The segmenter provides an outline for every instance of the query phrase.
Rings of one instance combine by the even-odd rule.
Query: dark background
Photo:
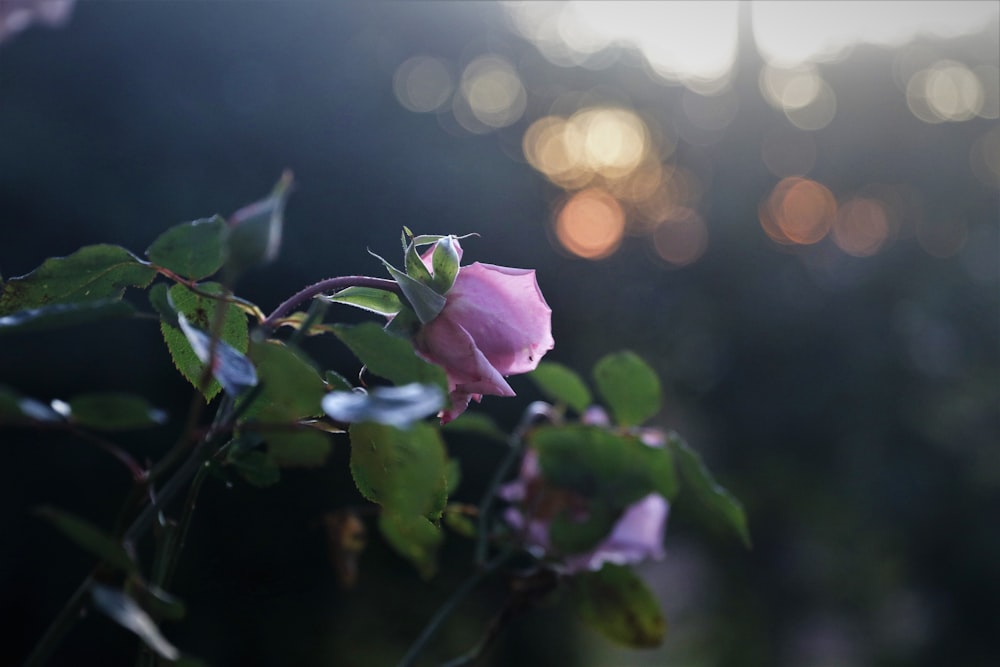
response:
[[[860,46],[845,60],[820,68],[839,97],[835,121],[814,133],[820,157],[811,175],[840,196],[877,181],[905,184],[919,194],[921,219],[960,219],[968,233],[964,246],[949,257],[932,257],[909,231],[871,258],[848,257],[827,239],[813,246],[785,247],[768,240],[757,219],[758,205],[778,180],[760,161],[761,136],[789,124],[757,92],[757,53],[744,42],[734,83],[741,109],[722,140],[710,146],[678,145],[677,161],[711,165],[711,182],[700,206],[711,240],[698,262],[676,270],[652,260],[647,239],[631,237],[607,260],[587,262],[555,247],[549,224],[563,192],[511,152],[541,104],[510,129],[480,136],[447,131],[433,114],[409,113],[393,97],[392,73],[409,56],[428,53],[460,64],[490,50],[531,58],[535,78],[566,91],[616,83],[667,126],[678,113],[681,87],[663,87],[644,75],[633,52],[601,71],[548,65],[507,28],[501,8],[489,3],[101,3],[82,3],[62,30],[31,29],[0,46],[0,274],[14,277],[89,243],[115,242],[140,254],[161,231],[181,221],[230,212],[268,192],[285,167],[296,174],[281,259],[242,281],[239,293],[267,310],[306,284],[333,275],[382,273],[366,249],[394,259],[402,224],[419,233],[480,233],[466,245],[466,259],[534,268],[554,314],[555,348],[548,357],[584,372],[606,352],[630,347],[651,361],[664,380],[668,405],[655,423],[682,432],[747,507],[755,546],[751,552],[701,526],[682,500],[672,513],[665,562],[640,568],[668,612],[671,629],[665,648],[652,652],[620,651],[579,625],[559,603],[514,623],[483,661],[494,665],[995,665],[998,659],[1000,457],[997,191],[972,176],[968,151],[996,120],[929,125],[913,117],[891,79],[893,51]],[[164,630],[180,647],[214,665],[394,665],[435,608],[469,571],[469,545],[451,535],[443,556],[443,574],[428,584],[373,537],[355,590],[341,591],[325,553],[322,513],[356,501],[342,445],[323,470],[288,472],[276,488],[207,484],[173,590],[189,605],[189,618]],[[0,590],[0,664],[18,664],[92,563],[31,512],[39,504],[57,505],[109,527],[130,480],[117,463],[72,438],[8,429],[2,431]],[[44,401],[94,389],[137,392],[180,416],[190,397],[150,322],[134,321],[0,339],[0,382]],[[86,618],[70,636],[51,664],[130,664],[135,640],[103,618]],[[487,585],[446,627],[425,664],[440,662],[473,645],[503,596],[502,584]],[[502,453],[491,445],[455,441],[452,450],[467,471],[459,496],[471,499]],[[997,24],[970,38],[926,43],[943,57],[996,63]],[[508,428],[535,393],[527,380],[515,377],[516,400],[485,399],[483,408]],[[176,435],[168,427],[120,439],[137,458],[157,458]],[[352,361],[333,339],[309,341],[310,351],[327,367],[352,372]]]

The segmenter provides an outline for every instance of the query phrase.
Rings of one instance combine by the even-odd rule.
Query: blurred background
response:
[[[1,0],[0,13],[0,274],[10,278],[90,243],[118,243],[140,254],[169,225],[235,209],[266,194],[286,167],[296,174],[281,259],[244,280],[239,293],[267,310],[304,285],[332,275],[382,273],[366,249],[394,259],[402,225],[421,233],[481,234],[465,244],[467,260],[535,268],[554,315],[555,349],[547,357],[585,372],[606,352],[629,347],[651,361],[664,381],[668,401],[656,424],[682,433],[749,510],[753,551],[703,527],[682,499],[673,510],[665,560],[639,569],[666,609],[671,630],[662,649],[621,650],[584,628],[559,601],[514,622],[481,661],[486,665],[846,666],[1000,665],[1000,530],[1000,236],[1000,5],[995,2],[237,2],[50,2],[49,14],[15,13],[24,0]],[[428,584],[372,537],[355,588],[342,590],[326,553],[323,516],[355,502],[343,442],[322,470],[288,471],[276,488],[207,484],[173,590],[189,605],[188,619],[164,627],[170,640],[212,665],[394,665],[434,610],[469,572],[469,544],[452,534],[443,553],[442,574]],[[1,480],[0,663],[17,665],[86,573],[92,561],[31,513],[38,504],[55,504],[109,528],[130,478],[114,460],[64,435],[4,430]],[[173,368],[153,323],[134,321],[1,340],[0,382],[46,401],[94,389],[138,392],[179,417],[191,391]],[[131,664],[135,640],[104,618],[83,619],[51,664]],[[503,582],[494,582],[469,601],[433,643],[423,664],[438,664],[475,644],[504,597]],[[472,500],[503,453],[492,443],[449,441],[466,474],[457,496]],[[481,407],[507,429],[536,394],[526,378],[513,378],[518,399],[486,399]],[[177,433],[168,427],[121,439],[139,459],[159,457]],[[327,367],[352,375],[354,363],[334,339],[316,339],[308,350]]]

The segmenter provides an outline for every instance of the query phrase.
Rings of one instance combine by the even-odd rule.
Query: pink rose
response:
[[[510,268],[477,262],[460,268],[453,285],[445,295],[447,303],[437,317],[421,327],[414,339],[416,349],[427,360],[443,367],[448,377],[452,407],[441,414],[442,423],[451,421],[465,410],[471,399],[480,400],[483,394],[513,397],[514,393],[504,376],[534,371],[542,356],[555,345],[551,333],[551,311],[539,289],[534,270]],[[430,272],[433,247],[422,258]]]
[[[549,525],[558,513],[565,511],[584,517],[587,511],[588,500],[571,492],[547,485],[541,477],[537,453],[530,449],[525,455],[518,478],[501,488],[499,495],[512,504],[503,516],[509,525],[520,532],[526,548],[537,557],[558,556],[563,570],[570,574],[598,570],[607,562],[622,565],[635,564],[649,559],[658,560],[664,557],[663,543],[669,510],[669,503],[659,494],[650,494],[629,506],[618,520],[609,535],[587,552],[572,554],[555,554],[549,536]]]

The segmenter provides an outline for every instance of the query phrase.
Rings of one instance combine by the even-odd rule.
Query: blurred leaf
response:
[[[691,490],[696,498],[714,519],[718,520],[735,533],[748,549],[752,546],[746,514],[741,502],[722,486],[717,483],[697,452],[691,448],[685,441],[675,434],[671,434],[668,438],[667,445],[675,454],[684,484]]]
[[[373,374],[387,379],[397,385],[413,383],[430,384],[440,387],[446,393],[448,389],[447,377],[443,369],[418,357],[409,341],[389,334],[373,321],[357,325],[335,325],[335,333]]]
[[[332,448],[329,436],[320,431],[310,430],[290,432],[268,432],[264,434],[264,438],[267,443],[269,458],[277,465],[281,467],[320,467],[327,461]]]
[[[43,507],[38,509],[36,513],[50,522],[61,532],[78,545],[99,558],[104,562],[122,571],[131,573],[138,572],[138,567],[121,544],[115,540],[109,535],[86,520],[66,512],[49,507]]]
[[[324,375],[325,381],[331,390],[349,391],[353,389],[353,387],[349,381],[337,372],[332,370],[327,370]]]
[[[369,421],[351,425],[351,471],[357,487],[365,498],[382,506],[383,512],[380,526],[390,543],[399,553],[413,562],[424,575],[434,570],[433,555],[440,541],[439,529],[430,522],[440,520],[447,498],[447,464],[444,446],[436,429],[427,424],[418,423],[406,431]]]
[[[439,386],[414,383],[395,387],[377,387],[366,393],[351,391],[336,391],[328,393],[323,399],[322,406],[327,415],[340,422],[352,423],[366,421],[381,423],[403,429],[409,428],[413,423],[438,412],[446,403],[445,397]]]
[[[367,311],[386,316],[397,314],[402,306],[400,299],[395,293],[370,287],[353,286],[344,289],[330,296],[320,297],[331,302],[347,304],[360,308]]]
[[[121,299],[125,288],[130,286],[145,287],[155,278],[155,270],[142,262],[126,250],[118,246],[101,244],[86,246],[66,257],[48,259],[38,268],[23,276],[12,278],[3,285],[0,295],[0,316],[57,304],[78,303]]]
[[[344,588],[352,588],[357,582],[360,557],[367,544],[366,527],[356,512],[348,508],[326,513],[323,518],[323,525],[326,532],[329,558],[336,572],[339,584]]]
[[[594,378],[599,392],[610,409],[617,423],[623,426],[634,426],[642,423],[657,413],[661,407],[661,389],[660,382],[655,372],[635,353],[628,351],[609,354],[597,362],[594,369]]]
[[[18,311],[8,315],[0,316],[0,334],[30,332],[79,325],[97,321],[128,318],[136,313],[135,309],[127,302],[111,299],[78,303],[63,303]]]
[[[554,517],[549,527],[549,537],[554,547],[562,554],[578,554],[592,549],[609,536],[621,514],[621,510],[615,510],[600,502],[590,502],[587,507],[587,514],[583,521],[571,516],[567,511],[561,512]]]
[[[453,531],[460,535],[470,538],[475,538],[477,531],[476,524],[464,508],[467,506],[450,504],[446,508],[443,517],[445,525]]]
[[[251,485],[262,488],[274,485],[280,480],[280,470],[277,464],[264,452],[257,450],[233,452],[227,459],[241,477]]]
[[[262,388],[259,394],[244,414],[244,419],[254,418],[266,423],[293,423],[303,418],[323,415],[321,402],[326,392],[326,384],[314,367],[293,348],[279,341],[255,341],[250,345],[248,355],[255,365]]]
[[[212,339],[208,334],[190,325],[183,314],[178,314],[178,323],[196,357],[204,364],[211,362],[212,366],[211,371],[215,379],[229,396],[235,399],[243,395],[245,391],[257,385],[258,380],[254,366],[244,355],[223,341],[216,341],[213,348]]]
[[[176,312],[184,315],[189,324],[203,331],[210,331],[214,316],[217,300],[196,294],[183,285],[175,284],[168,291],[169,301]],[[187,338],[181,330],[166,321],[161,321],[161,331],[175,365],[180,373],[197,389],[204,369],[204,365],[199,359]],[[228,303],[223,306],[225,310],[220,339],[237,352],[244,353],[248,350],[248,328],[245,314],[239,307]],[[209,282],[199,285],[200,290],[210,294],[223,294],[223,289],[216,283]],[[222,389],[214,379],[205,391],[205,400],[210,400]]]
[[[276,326],[287,326],[300,331],[309,318],[309,313],[302,311],[296,311],[276,321]],[[319,322],[312,322],[308,328],[304,333],[309,336],[314,336],[324,334],[333,333],[333,326]]]
[[[466,411],[457,418],[441,427],[443,432],[467,433],[471,435],[481,435],[502,442],[507,443],[508,435],[504,433],[488,415],[478,412],[470,412]]]
[[[13,423],[38,421],[36,422],[61,422],[65,418],[50,406],[33,398],[24,397],[12,389],[0,384],[0,423],[4,422]]]
[[[162,634],[152,618],[133,600],[122,592],[106,586],[94,583],[90,589],[95,606],[119,624],[137,635],[148,647],[167,660],[174,661],[180,659],[180,653]]]
[[[530,443],[538,451],[540,467],[544,478],[550,483],[576,492],[588,498],[598,498],[613,508],[622,509],[655,491],[670,501],[677,492],[677,479],[672,456],[667,448],[649,447],[633,436],[617,434],[598,427],[574,424],[562,426],[541,426],[530,434]]]
[[[457,459],[449,458],[446,464],[446,495],[450,497],[457,489],[461,481],[461,468]]]
[[[174,226],[159,236],[147,250],[146,254],[150,261],[179,275],[194,280],[200,280],[213,274],[221,268],[224,258],[224,248],[223,243],[227,229],[225,222],[219,215]]]
[[[167,284],[160,282],[151,286],[148,292],[148,296],[150,303],[154,309],[160,316],[161,320],[174,327],[179,328],[177,313],[171,301]]]
[[[135,600],[142,608],[146,610],[154,620],[164,620],[175,621],[182,620],[185,616],[187,611],[183,601],[155,585],[146,583],[138,578],[134,577],[128,580],[125,587],[125,594]]]
[[[569,583],[570,597],[575,610],[582,620],[609,639],[632,648],[651,648],[661,645],[666,632],[666,622],[657,600],[641,579],[627,567],[606,563],[600,571],[583,573],[571,578]]]
[[[160,425],[166,422],[166,413],[150,405],[146,399],[138,396],[119,393],[93,393],[75,397],[69,401],[71,412],[71,420],[85,427],[106,430],[125,430],[146,428]]]
[[[229,219],[228,232],[224,238],[226,276],[229,284],[248,269],[260,264],[267,263],[275,259],[280,249],[282,233],[284,208],[292,183],[291,173],[286,171],[282,176],[269,197],[239,209]]]
[[[539,363],[536,369],[530,373],[529,377],[536,383],[544,395],[552,401],[564,403],[581,415],[593,401],[592,395],[584,382],[574,371],[558,363],[544,361]]]
[[[413,563],[422,577],[429,578],[435,574],[437,566],[435,556],[443,538],[440,529],[425,517],[403,512],[398,512],[385,508],[379,518],[379,529],[389,544],[401,555]]]

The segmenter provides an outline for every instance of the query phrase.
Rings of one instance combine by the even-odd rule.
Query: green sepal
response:
[[[402,307],[401,301],[395,293],[375,288],[356,286],[352,286],[341,290],[332,295],[319,297],[331,302],[346,304],[384,316],[396,315]]]
[[[438,293],[444,295],[452,288],[459,272],[460,257],[453,237],[447,236],[438,241],[434,248],[432,259],[433,274],[430,285]]]

